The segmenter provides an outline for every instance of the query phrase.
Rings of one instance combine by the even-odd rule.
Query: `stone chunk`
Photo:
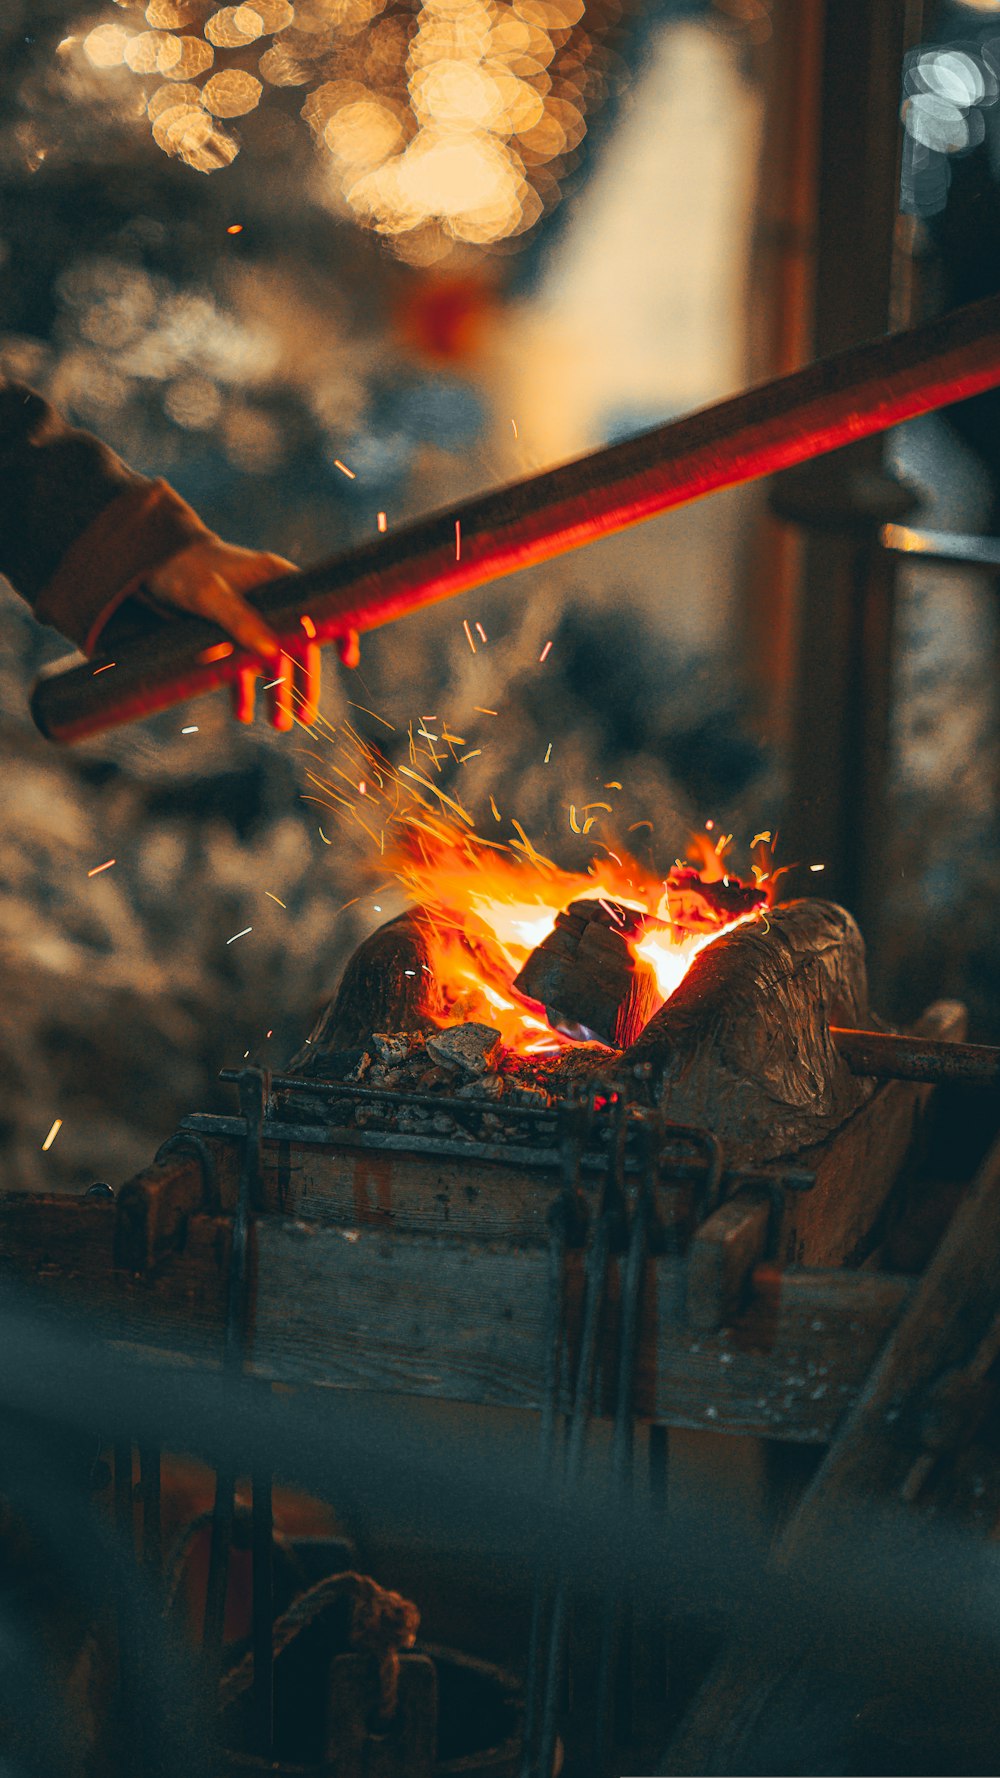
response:
[[[401,1032],[399,1033],[373,1033],[371,1040],[372,1049],[382,1062],[391,1067],[396,1067],[407,1061],[416,1051],[423,1049],[424,1040],[421,1032]]]
[[[426,1036],[426,1047],[429,1055],[439,1064],[458,1068],[466,1074],[473,1077],[484,1074],[495,1060],[501,1043],[500,1034],[495,1028],[476,1023],[466,1023],[433,1032]]]
[[[504,1081],[501,1075],[490,1072],[482,1076],[473,1078],[456,1089],[455,1096],[459,1098],[491,1101],[500,1099],[504,1094]]]
[[[505,1087],[504,1097],[512,1105],[533,1106],[545,1109],[549,1102],[549,1096],[544,1088],[523,1080],[510,1080]]]

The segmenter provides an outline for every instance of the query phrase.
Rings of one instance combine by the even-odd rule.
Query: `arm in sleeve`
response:
[[[88,433],[69,426],[41,396],[25,386],[0,378],[0,570],[42,621],[60,630],[86,653],[93,652],[104,625],[125,598],[139,589],[145,576],[195,539],[213,535],[186,502],[162,479],[151,480],[135,473],[110,449]]]

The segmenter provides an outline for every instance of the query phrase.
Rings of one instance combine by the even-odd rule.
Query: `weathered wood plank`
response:
[[[785,1538],[788,1556],[838,1514],[850,1510],[850,1501],[860,1492],[874,1497],[909,1496],[926,1454],[934,1461],[960,1443],[976,1424],[976,1392],[994,1369],[1000,1338],[1000,1144],[998,1140],[953,1219],[935,1255],[866,1383],[836,1444],[816,1476]],[[944,1402],[945,1385],[949,1385],[957,1408],[963,1400],[972,1417],[967,1427],[958,1414],[951,1442],[935,1411]]]
[[[251,1358],[254,1368],[275,1379],[431,1395],[451,1400],[537,1408],[542,1395],[547,1257],[541,1248],[413,1235],[403,1240],[370,1228],[343,1230],[269,1219],[257,1224],[257,1289]],[[662,1257],[649,1265],[642,1311],[635,1408],[640,1416],[670,1424],[824,1443],[854,1396],[910,1289],[910,1280],[865,1274],[783,1273],[759,1267],[749,1310],[730,1328],[697,1336],[684,1325],[684,1262]],[[614,1262],[601,1340],[603,1409],[610,1412],[617,1342],[618,1268]],[[578,1321],[581,1289],[580,1256],[572,1256],[566,1284],[570,1327]]]
[[[268,1215],[254,1224],[255,1288],[249,1363],[262,1374],[284,1382],[401,1392],[466,1402],[534,1408],[541,1406],[548,1259],[542,1245],[387,1231],[377,1225],[323,1226]],[[809,1443],[825,1443],[856,1394],[911,1288],[911,1280],[870,1274],[755,1269],[751,1302],[729,1328],[702,1334],[686,1325],[684,1261],[661,1256],[648,1264],[641,1310],[635,1409],[641,1417],[676,1426],[723,1430]],[[61,1300],[82,1304],[111,1336],[180,1351],[221,1350],[230,1230],[229,1220],[198,1214],[187,1220],[183,1252],[168,1252],[148,1274],[113,1269],[111,1207],[17,1197],[0,1201],[0,1269],[37,1281]],[[601,1336],[600,1409],[611,1412],[617,1357],[620,1268],[614,1261]],[[582,1292],[582,1255],[572,1253],[567,1270],[568,1325],[575,1339]]]
[[[714,1331],[737,1315],[754,1266],[764,1257],[772,1211],[770,1197],[761,1191],[742,1190],[718,1208],[695,1232],[687,1254],[687,1321],[695,1330]]]
[[[188,1219],[203,1206],[204,1189],[198,1160],[187,1154],[176,1154],[161,1163],[154,1163],[122,1186],[116,1205],[116,1263],[127,1270],[148,1271],[164,1256],[181,1245]]]
[[[65,1194],[36,1194],[13,1191],[0,1195],[0,1269],[9,1266],[23,1276],[44,1279],[48,1276],[63,1281],[78,1277],[87,1280],[111,1273],[116,1207],[112,1201]]]
[[[816,1267],[858,1264],[871,1248],[882,1208],[912,1147],[933,1088],[905,1081],[887,1082],[823,1144],[800,1152],[795,1163],[816,1172],[816,1184],[809,1193],[787,1195],[775,1252],[783,1264]],[[966,1035],[967,1015],[962,1004],[949,1001],[932,1004],[914,1028],[916,1035],[959,1041]]]
[[[552,1170],[494,1163],[404,1153],[351,1146],[345,1143],[320,1148],[297,1144],[288,1153],[288,1213],[311,1221],[357,1225],[395,1226],[406,1230],[544,1242],[546,1238],[546,1213],[560,1186],[555,1155]],[[277,1178],[281,1163],[280,1144],[265,1144],[264,1163],[269,1198],[276,1193],[269,1176]]]
[[[115,1336],[160,1344],[171,1349],[193,1351],[222,1336],[231,1221],[203,1215],[190,1216],[185,1225],[183,1251],[170,1251],[148,1272],[115,1268],[116,1205],[99,1201],[12,1193],[0,1196],[0,1274],[40,1285],[47,1296],[83,1311]]]
[[[991,1151],[844,1418],[838,1434],[786,1528],[776,1552],[776,1561],[785,1568],[850,1527],[860,1501],[876,1507],[915,1499],[921,1491],[953,1508],[952,1461],[975,1431],[978,1417],[990,1411],[995,1426],[995,1386],[983,1395],[1000,1343],[1000,1140]],[[755,1769],[755,1736],[773,1700],[798,1695],[824,1663],[822,1641],[803,1647],[800,1639],[762,1654],[759,1645],[737,1632],[727,1644],[683,1723],[660,1770],[672,1774],[729,1774]],[[958,1410],[951,1428],[942,1426],[937,1414],[944,1403]],[[995,1433],[982,1465],[996,1480]]]

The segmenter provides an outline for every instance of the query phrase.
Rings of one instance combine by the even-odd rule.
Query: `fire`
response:
[[[530,955],[552,932],[560,914],[579,901],[599,901],[622,933],[634,957],[653,968],[660,1006],[673,994],[699,952],[737,924],[756,917],[770,902],[767,884],[747,885],[725,872],[720,855],[711,846],[703,851],[700,866],[676,863],[664,879],[624,851],[603,850],[582,873],[566,871],[538,853],[525,836],[502,850],[438,818],[404,830],[391,861],[412,905],[422,910],[428,934],[429,966],[444,1004],[435,1015],[442,1024],[474,1019],[497,1027],[505,1044],[523,1054],[551,1054],[575,1041],[550,1026],[543,1006],[520,993],[513,983]],[[632,910],[642,917],[635,936],[625,931],[622,910]]]
[[[676,860],[664,877],[625,850],[602,842],[584,871],[567,871],[539,852],[518,820],[510,821],[516,837],[504,842],[480,835],[473,815],[428,775],[451,757],[460,764],[465,740],[430,716],[416,729],[427,745],[419,748],[410,729],[410,764],[397,767],[349,723],[329,732],[333,756],[310,755],[324,769],[306,774],[334,815],[357,822],[375,844],[381,877],[391,871],[422,920],[428,957],[428,1015],[442,1026],[473,1020],[497,1027],[506,1046],[526,1056],[552,1054],[578,1041],[550,1025],[544,1006],[520,993],[514,982],[533,951],[552,933],[559,916],[580,900],[600,902],[637,961],[653,969],[659,1006],[674,993],[697,955],[723,933],[763,914],[771,902],[776,878],[770,832],[754,837],[753,884],[739,879],[725,864],[733,837],[709,832],[693,836],[686,861]],[[570,810],[570,827],[583,836],[611,804],[585,804],[581,824]],[[494,797],[489,798],[492,821],[501,819]]]

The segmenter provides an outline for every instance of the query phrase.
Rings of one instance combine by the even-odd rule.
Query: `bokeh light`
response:
[[[183,54],[179,39],[170,32],[149,30],[129,36],[124,51],[124,62],[135,74],[166,74],[179,63]]]
[[[215,58],[212,46],[202,38],[191,35],[182,35],[178,39],[181,51],[180,57],[168,72],[168,78],[186,81],[194,80],[212,68]]]
[[[219,388],[205,377],[188,377],[169,384],[164,396],[164,408],[170,418],[183,428],[189,430],[206,430],[214,424],[220,414],[222,399]]]
[[[124,63],[126,49],[132,35],[124,26],[116,23],[105,23],[88,32],[83,44],[84,52],[94,67],[104,69],[120,66]]]
[[[260,80],[245,71],[237,69],[226,69],[212,76],[206,83],[201,93],[201,101],[206,110],[217,116],[229,118],[244,115],[255,109],[259,102],[263,88]]]
[[[608,41],[622,15],[622,0],[604,0],[586,10],[581,0],[297,0],[246,0],[236,5],[213,6],[210,0],[152,0],[144,7],[118,0],[124,20],[97,24],[82,42],[93,70],[127,69],[146,82],[145,109],[156,145],[200,171],[219,171],[238,153],[242,138],[205,120],[240,120],[269,100],[287,127],[289,94],[305,88],[299,112],[309,129],[320,161],[319,196],[334,210],[383,235],[400,257],[413,264],[433,265],[458,248],[486,248],[522,234],[559,198],[587,129],[587,112],[605,101],[615,76]],[[921,85],[913,128],[937,141],[948,135],[947,103],[977,101],[960,56],[952,69],[942,63],[936,84]],[[257,152],[282,135],[257,125]],[[163,82],[183,88],[172,104]]]
[[[181,30],[194,23],[204,14],[204,7],[199,0],[150,0],[145,10],[145,16],[149,25],[157,29],[172,30]]]
[[[907,55],[903,77],[904,95],[900,113],[905,131],[901,175],[901,209],[922,217],[931,217],[945,208],[951,176],[948,159],[971,151],[986,139],[985,110],[996,102],[1000,88],[990,43],[976,47],[957,45],[921,46]]]
[[[215,13],[207,20],[204,29],[205,38],[215,47],[223,49],[241,49],[254,42],[263,35],[265,26],[260,12],[249,5],[226,6]]]

